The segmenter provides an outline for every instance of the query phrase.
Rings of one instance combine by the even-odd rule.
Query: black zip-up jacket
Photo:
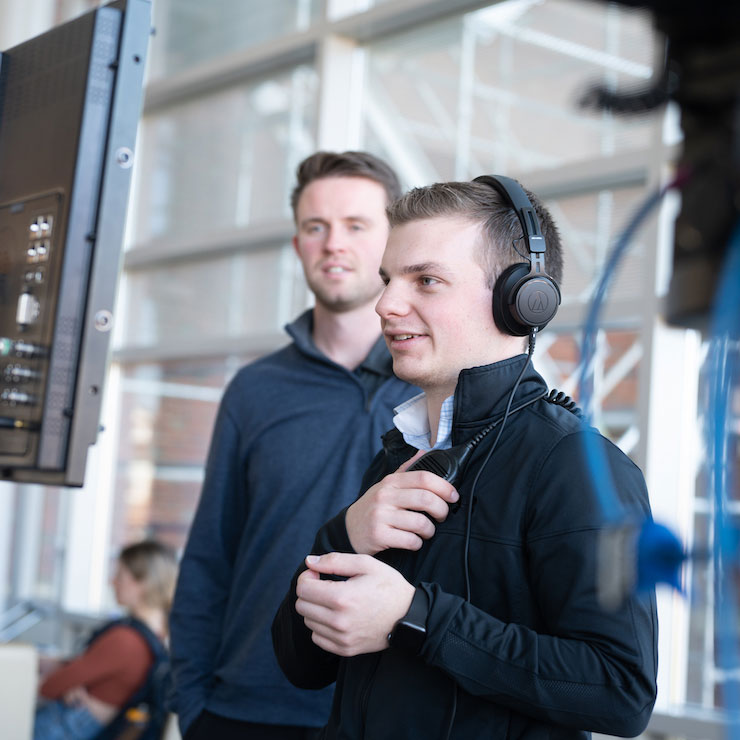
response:
[[[479,738],[587,738],[590,731],[627,736],[638,735],[647,725],[656,696],[657,624],[654,594],[635,595],[615,611],[604,611],[597,599],[597,546],[604,523],[603,508],[586,463],[584,440],[587,434],[606,461],[624,513],[643,519],[650,516],[648,497],[641,471],[617,448],[563,407],[545,401],[546,384],[532,368],[526,370],[511,407],[533,402],[509,416],[502,435],[475,488],[469,549],[471,601],[465,599],[464,551],[466,509],[473,482],[496,434],[491,433],[478,445],[458,486],[461,502],[420,551],[388,551],[377,556],[399,569],[409,582],[426,590],[429,600],[426,638],[418,658],[392,647],[377,653],[341,658],[317,648],[295,608],[295,584],[300,568],[273,624],[273,639],[279,664],[293,684],[316,689],[337,680],[331,716],[321,738],[335,740],[475,740]],[[525,359],[520,356],[496,364],[462,371],[456,390],[452,445],[466,441],[504,413],[508,397]],[[384,448],[366,474],[362,491],[395,469],[414,452],[395,429],[384,436]],[[319,530],[312,553],[352,552],[342,513]],[[455,703],[453,727],[446,734]]]

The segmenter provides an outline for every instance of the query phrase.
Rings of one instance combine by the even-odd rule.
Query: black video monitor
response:
[[[144,68],[151,27],[150,0],[116,0],[0,54],[0,479],[72,486],[82,485],[89,446],[96,441],[107,362],[137,126],[141,107]]]

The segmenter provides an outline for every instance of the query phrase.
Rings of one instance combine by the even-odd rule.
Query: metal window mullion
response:
[[[43,530],[43,514],[46,492],[41,485],[17,485],[17,503],[15,529],[16,537],[13,556],[14,568],[10,575],[11,583],[11,593],[15,599],[34,599],[37,595],[38,574]]]
[[[294,232],[292,221],[287,219],[273,222],[253,224],[246,228],[200,234],[193,236],[184,236],[172,239],[155,239],[141,244],[127,251],[124,257],[124,267],[129,272],[196,259],[211,259],[238,251],[245,252],[273,247],[278,248],[291,239]]]
[[[463,18],[461,25],[460,50],[460,61],[458,69],[458,87],[455,150],[455,169],[454,178],[461,181],[469,179],[473,154],[471,146],[473,114],[474,115],[475,58],[477,37],[475,29],[469,18]]]
[[[635,458],[644,469],[649,488],[654,516],[685,538],[694,526],[692,498],[696,469],[690,453],[696,448],[697,386],[699,375],[696,341],[692,334],[683,330],[666,327],[662,319],[662,298],[660,294],[666,250],[672,250],[672,221],[664,204],[642,230],[641,241],[653,246],[644,262],[644,300],[640,303],[643,314],[642,339],[645,352],[638,373],[638,421],[641,435]],[[661,687],[661,706],[685,702],[688,688],[688,663],[690,651],[689,614],[687,604],[664,593],[659,596],[661,631],[659,637],[659,652],[668,658],[659,664],[658,682]],[[653,192],[663,185],[667,176],[667,166],[676,149],[663,146],[663,114],[654,118],[651,146],[646,161],[648,174],[646,192]],[[654,67],[656,76],[663,63],[664,48],[659,43],[655,51]],[[714,634],[708,624],[709,630],[704,636]],[[666,465],[673,455],[674,464]]]
[[[255,122],[254,114],[245,102],[246,112],[246,120],[241,133],[239,145],[239,165],[234,206],[234,223],[239,229],[248,227],[250,220],[250,208],[252,199],[253,179],[252,173],[254,169],[253,162]]]
[[[290,82],[291,87],[290,106],[288,120],[288,143],[290,148],[284,163],[284,175],[286,183],[293,184],[296,169],[304,155],[303,139],[305,135],[304,126],[304,116],[311,102],[307,93],[305,81],[306,69],[295,69],[291,75]],[[289,203],[285,203],[284,209],[289,218],[292,218],[292,213]],[[317,134],[314,130],[312,142]]]
[[[336,150],[340,151],[357,147],[359,138],[359,101],[354,93],[359,85],[358,75],[359,71],[356,58],[357,43],[351,38],[334,35],[328,35],[320,41],[317,51],[316,65],[319,78],[319,93],[316,137],[318,149]]]
[[[83,488],[72,491],[68,489],[64,491],[68,508],[64,523],[65,567],[59,602],[66,611],[96,612],[106,607],[107,585],[109,579],[110,545],[116,486],[118,446],[121,416],[120,368],[113,366],[109,370],[101,411],[101,424],[103,428],[89,454]]]
[[[604,8],[605,26],[605,38],[606,52],[618,58],[617,48],[620,37],[620,21],[621,17],[619,9],[611,3]],[[606,156],[613,154],[615,149],[615,125],[614,114],[607,109],[601,112],[601,139],[600,146],[602,154]],[[610,89],[615,89],[618,77],[615,68],[605,67],[603,72],[605,85]]]
[[[18,485],[13,483],[3,482],[0,486],[0,613],[6,610],[15,600],[11,571],[11,565],[13,561],[13,532],[16,526],[17,515]]]
[[[269,332],[262,334],[253,333],[231,336],[224,333],[218,336],[203,337],[186,340],[168,341],[165,337],[155,345],[136,346],[132,344],[115,349],[113,353],[113,361],[123,363],[160,363],[166,361],[189,360],[200,358],[240,356],[254,357],[275,350],[287,343],[288,337],[282,332]]]
[[[639,465],[645,466],[647,458],[648,435],[657,433],[658,418],[654,425],[649,415],[651,393],[654,331],[662,311],[662,302],[657,293],[657,277],[660,265],[660,255],[657,247],[661,244],[660,228],[665,228],[665,224],[656,213],[642,230],[641,237],[646,244],[657,245],[654,249],[647,251],[651,258],[643,260],[644,268],[643,292],[645,299],[639,303],[643,313],[643,337],[644,359],[640,366],[638,407],[641,438],[637,457]],[[662,145],[662,122],[663,116],[659,114],[654,118],[652,133],[652,146],[648,149],[646,188],[646,193],[653,192],[662,186],[665,176],[666,156],[668,152]],[[663,59],[661,50],[656,50],[654,65],[657,74]]]

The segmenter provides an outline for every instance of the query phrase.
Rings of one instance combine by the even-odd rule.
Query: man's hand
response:
[[[368,555],[341,553],[334,552],[323,556],[308,556],[305,561],[309,569],[298,577],[296,609],[312,633],[312,641],[324,650],[343,657],[380,651],[388,647],[387,637],[396,623],[409,609],[415,590],[398,571]],[[349,578],[344,581],[320,580],[321,573],[341,575]]]
[[[419,551],[425,539],[429,539],[435,534],[435,526],[429,517],[439,522],[445,521],[451,504],[460,498],[454,487],[442,478],[428,471],[407,471],[408,467],[420,457],[421,451],[392,473],[367,490],[346,512],[345,524],[350,541],[355,552],[373,555],[383,550],[393,548]]]

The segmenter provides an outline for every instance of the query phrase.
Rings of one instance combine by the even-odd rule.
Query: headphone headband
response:
[[[545,241],[541,231],[538,218],[535,210],[525,191],[517,181],[512,178],[504,176],[483,175],[475,178],[474,181],[489,185],[502,195],[515,212],[522,226],[523,233],[530,253],[544,253],[546,248]]]

